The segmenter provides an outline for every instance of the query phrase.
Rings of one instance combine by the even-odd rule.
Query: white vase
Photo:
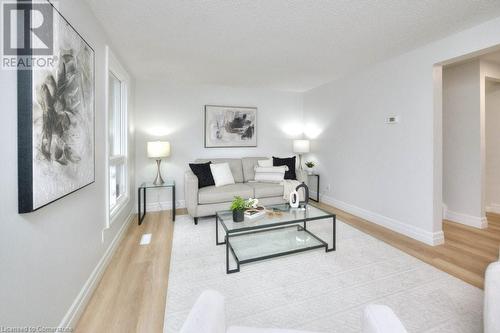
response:
[[[297,191],[295,190],[291,192],[289,198],[289,203],[292,208],[298,208],[299,204],[299,195]]]
[[[307,172],[309,176],[310,175],[314,174],[314,168],[313,167],[311,168],[307,168]]]

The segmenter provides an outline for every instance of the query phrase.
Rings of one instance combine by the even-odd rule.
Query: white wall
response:
[[[176,84],[165,81],[137,81],[136,90],[136,153],[137,184],[154,179],[156,167],[155,161],[146,158],[146,142],[150,140],[163,139],[171,142],[172,156],[162,162],[162,175],[176,180],[178,207],[184,206],[184,172],[189,168],[187,164],[199,158],[262,156],[292,156],[292,138],[297,137],[302,121],[302,94],[255,88],[239,88],[209,85],[188,85]],[[204,108],[205,104],[218,105],[251,106],[257,107],[257,148],[204,148]],[[148,193],[148,209],[166,209],[171,207],[170,190],[162,190],[156,193]]]
[[[486,86],[486,210],[491,212],[500,213],[500,82],[487,81]]]
[[[476,60],[452,65],[443,69],[443,201],[447,208],[446,217],[453,221],[480,227],[485,219],[482,197],[483,186],[482,181],[481,126],[481,117],[480,98],[481,94],[480,79],[480,61]]]
[[[500,44],[500,17],[477,26],[367,68],[307,92],[304,101],[305,120],[327,129],[315,140],[313,147],[322,177],[322,189],[323,199],[368,219],[430,244],[438,244],[444,240],[441,229],[442,209],[442,162],[441,141],[442,133],[440,96],[434,94],[434,89],[440,90],[440,69],[434,65],[450,59]],[[401,115],[401,122],[396,125],[388,125],[383,122],[388,115]],[[325,187],[329,183],[332,187],[328,193]]]
[[[0,183],[2,187],[0,194],[0,261],[2,269],[0,276],[0,325],[5,326],[54,326],[72,324],[71,316],[77,313],[79,301],[84,300],[85,285],[110,245],[129,215],[134,201],[133,196],[129,204],[111,227],[105,231],[107,208],[105,204],[106,185],[105,181],[105,103],[104,99],[105,85],[105,34],[84,1],[66,0],[57,3],[61,12],[96,51],[96,112],[95,131],[96,147],[95,183],[47,206],[33,213],[21,215],[17,214],[17,107],[16,72],[0,70],[0,86],[2,106],[2,120],[0,124],[0,138],[3,163],[0,164]],[[134,177],[134,154],[133,137],[130,138],[131,178]]]

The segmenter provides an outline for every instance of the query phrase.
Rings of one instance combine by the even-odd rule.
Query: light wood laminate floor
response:
[[[165,308],[166,295],[174,224],[169,211],[148,214],[142,225],[138,227],[136,220],[132,222],[93,295],[76,328],[76,332],[162,332]],[[500,215],[488,215],[489,228],[482,230],[471,228],[447,221],[442,222],[446,241],[444,245],[432,247],[392,231],[330,206],[319,203],[319,207],[337,214],[338,219],[397,248],[469,283],[483,289],[485,268],[491,262],[497,260],[500,243]],[[152,233],[152,239],[149,245],[139,245],[141,235]],[[185,210],[178,213],[185,215]]]
[[[171,252],[173,229],[173,224],[170,211],[148,213],[141,226],[137,225],[137,218],[132,221],[126,233],[77,325],[76,332],[80,333],[101,332],[112,333],[141,332],[162,332]],[[140,241],[143,234],[152,234],[150,245],[140,245]]]

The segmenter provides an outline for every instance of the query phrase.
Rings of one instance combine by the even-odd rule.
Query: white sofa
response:
[[[484,333],[500,333],[500,262],[496,262],[489,265],[486,271],[485,276],[484,303],[483,315],[484,327]]]
[[[208,290],[202,293],[191,310],[180,332],[181,333],[311,333],[313,332],[300,331],[287,329],[267,328],[256,328],[236,326],[232,326],[226,329],[225,314],[224,297],[216,291]],[[363,333],[407,333],[400,321],[389,307],[377,305],[370,305],[365,309]]]
[[[216,211],[225,210],[229,209],[231,203],[235,196],[240,196],[244,198],[257,198],[262,205],[270,205],[284,203],[283,194],[283,185],[279,184],[254,182],[255,177],[255,173],[254,169],[258,160],[262,160],[269,159],[269,157],[247,157],[243,158],[227,158],[205,159],[197,159],[194,163],[205,163],[210,161],[213,163],[228,163],[235,181],[235,184],[218,187],[210,186],[198,189],[198,179],[194,173],[190,170],[186,171],[184,184],[185,192],[186,207],[190,216],[194,217],[194,223],[197,224],[199,217],[211,216],[215,215]],[[307,174],[305,171],[296,169],[297,181],[307,183]]]
[[[363,326],[363,333],[407,333],[406,329],[401,322],[389,306],[372,304],[365,307],[363,314],[362,324]]]

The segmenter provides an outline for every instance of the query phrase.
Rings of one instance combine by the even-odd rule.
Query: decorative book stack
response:
[[[262,216],[266,213],[265,208],[260,206],[259,207],[246,209],[244,215],[249,218],[252,219]]]

